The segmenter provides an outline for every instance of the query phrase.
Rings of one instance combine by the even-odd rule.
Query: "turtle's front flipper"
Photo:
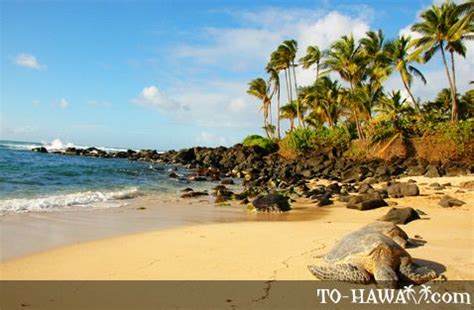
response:
[[[360,267],[348,264],[335,264],[337,265],[320,266],[312,265],[308,266],[308,268],[314,276],[322,280],[327,280],[344,281],[348,282],[365,284],[370,283],[371,279],[370,275],[367,271]]]
[[[408,279],[408,280],[417,284],[422,284],[438,277],[436,271],[428,267],[420,266],[411,262],[402,262],[399,269],[401,275]]]

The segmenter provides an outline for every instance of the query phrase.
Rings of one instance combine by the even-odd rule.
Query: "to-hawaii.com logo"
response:
[[[347,300],[351,303],[358,304],[462,304],[471,305],[471,297],[469,292],[442,292],[432,291],[431,286],[422,284],[420,290],[415,290],[413,284],[400,289],[368,289],[364,288],[358,289],[350,289],[350,294],[344,295],[337,289],[317,289],[317,296],[322,304],[332,303],[337,304],[343,300]]]

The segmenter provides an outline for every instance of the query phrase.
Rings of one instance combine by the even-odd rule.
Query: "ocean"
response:
[[[31,152],[32,147],[44,146],[50,151],[62,149],[74,145],[64,144],[58,140],[46,144],[0,140],[0,215],[8,213],[41,212],[59,211],[74,208],[101,208],[120,207],[127,203],[126,200],[148,194],[175,195],[183,188],[189,186],[187,182],[169,178],[169,170],[175,167],[160,164],[131,161],[123,159],[106,159]],[[178,174],[186,175],[187,169],[178,167]],[[111,148],[101,148],[105,150],[120,150]],[[209,184],[200,184],[199,186],[206,186]]]

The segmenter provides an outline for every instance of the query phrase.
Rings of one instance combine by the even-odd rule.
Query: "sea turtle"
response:
[[[377,226],[366,226],[346,236],[340,241],[336,245],[324,258],[327,264],[323,266],[312,265],[308,266],[309,270],[318,278],[322,280],[334,280],[365,284],[372,282],[373,277],[378,284],[390,287],[396,287],[401,281],[421,284],[437,277],[437,273],[433,270],[427,267],[422,267],[415,264],[412,260],[411,256],[396,242],[388,236],[377,230]]]
[[[409,239],[409,237],[406,232],[399,228],[398,226],[391,222],[383,221],[378,221],[370,223],[364,226],[355,232],[366,233],[373,233],[377,232],[382,234],[387,237],[390,238],[403,248],[407,248],[408,245],[416,245],[413,241]]]

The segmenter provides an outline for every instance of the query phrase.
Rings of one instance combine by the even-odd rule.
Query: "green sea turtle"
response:
[[[385,236],[390,238],[403,248],[408,248],[406,247],[410,245],[414,245],[414,243],[404,231],[392,222],[382,221],[377,221],[366,225],[356,231],[363,233],[373,233],[377,232],[382,234]]]
[[[346,236],[341,240],[335,246],[324,258],[327,264],[323,266],[312,265],[308,266],[309,270],[318,278],[322,280],[330,280],[343,281],[355,283],[368,284],[374,279],[378,283],[390,287],[396,287],[401,281],[421,284],[437,277],[437,273],[433,270],[427,267],[422,267],[415,264],[408,252],[393,239],[385,234],[388,231],[380,225],[368,225]],[[391,233],[396,232],[395,239],[399,239],[399,234],[398,230],[390,230]],[[404,231],[398,228],[402,233]]]

